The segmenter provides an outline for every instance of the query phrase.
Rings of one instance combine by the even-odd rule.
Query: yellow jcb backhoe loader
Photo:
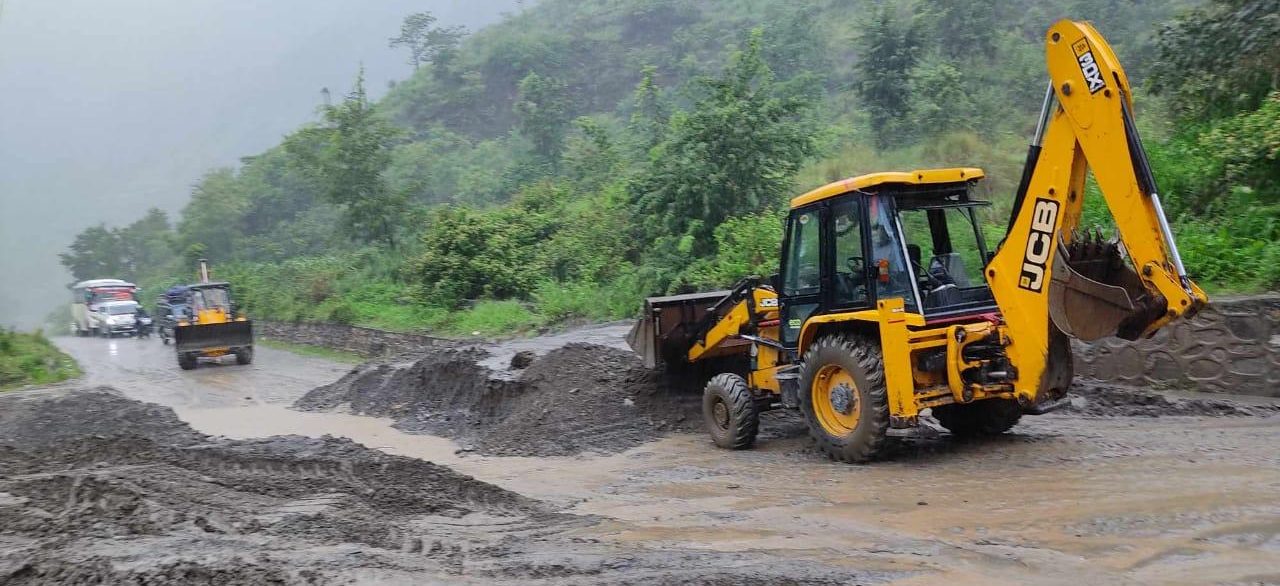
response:
[[[1004,240],[989,252],[975,213],[983,171],[973,167],[870,174],[829,184],[791,200],[778,274],[769,281],[747,279],[728,292],[650,298],[627,340],[650,368],[663,362],[694,363],[716,357],[746,355],[748,372],[717,374],[704,389],[703,413],[714,443],[724,448],[743,449],[754,444],[760,411],[781,407],[799,408],[818,447],[837,461],[861,462],[876,458],[892,435],[905,435],[926,408],[955,435],[997,434],[1010,429],[1023,414],[1042,414],[1062,405],[1073,374],[1069,336],[1089,341],[1112,335],[1131,340],[1149,337],[1173,319],[1191,316],[1207,302],[1207,297],[1187,276],[1160,203],[1155,182],[1134,123],[1130,85],[1111,48],[1090,24],[1061,20],[1046,32],[1047,67],[1051,79]],[[1119,231],[1111,240],[1079,230],[1087,169],[1091,170]]]
[[[203,258],[199,262],[199,282],[179,288],[183,300],[184,314],[174,317],[173,337],[178,364],[184,370],[196,369],[201,358],[219,358],[229,354],[235,356],[237,364],[244,365],[251,364],[253,357],[253,336],[252,323],[234,304],[229,283],[211,281],[207,262]]]

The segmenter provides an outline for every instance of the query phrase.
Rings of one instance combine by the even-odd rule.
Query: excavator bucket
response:
[[[1052,276],[1049,286],[1049,313],[1054,324],[1065,334],[1087,342],[1114,335],[1132,341],[1164,311],[1161,303],[1148,295],[1137,274],[1125,261],[1116,240],[1103,240],[1100,234],[1074,239],[1070,246],[1060,242],[1054,259]]]
[[[640,356],[646,368],[655,368],[662,362],[681,362],[697,338],[702,321],[731,291],[710,292],[647,298],[644,303],[643,313],[627,335],[627,343]]]
[[[178,353],[192,352],[216,349],[245,347],[252,346],[253,342],[252,322],[247,320],[216,323],[181,325],[175,327],[173,331],[176,349]]]

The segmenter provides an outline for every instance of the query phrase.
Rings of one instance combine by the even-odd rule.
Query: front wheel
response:
[[[712,378],[704,388],[703,405],[704,421],[715,445],[727,449],[746,449],[753,446],[759,429],[759,412],[746,382],[741,376],[730,373],[723,373]]]
[[[178,363],[181,369],[186,370],[192,370],[198,367],[198,358],[196,354],[190,353],[180,353],[176,355]]]
[[[253,348],[251,347],[246,347],[235,350],[234,353],[236,359],[236,363],[240,365],[247,365],[252,363],[253,357]]]
[[[877,458],[886,447],[889,415],[881,349],[873,341],[850,335],[834,335],[821,338],[805,353],[800,369],[799,382],[800,407],[812,437],[820,450],[835,460],[852,463],[863,463]]]

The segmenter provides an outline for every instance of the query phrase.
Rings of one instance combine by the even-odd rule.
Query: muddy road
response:
[[[85,367],[89,383],[113,385],[122,396],[170,406],[198,437],[141,464],[167,467],[175,484],[190,492],[195,481],[209,484],[214,503],[232,501],[253,479],[221,477],[207,462],[253,457],[261,466],[231,465],[231,470],[261,470],[264,478],[298,476],[302,484],[251,497],[216,548],[205,538],[164,564],[104,546],[103,537],[73,532],[62,546],[24,534],[44,555],[78,543],[93,543],[97,564],[155,569],[157,578],[183,576],[237,567],[227,556],[251,543],[266,544],[268,559],[242,565],[287,582],[366,581],[577,583],[779,582],[932,584],[1280,583],[1280,419],[1261,401],[1188,398],[1084,388],[1073,412],[1026,418],[1010,435],[965,443],[943,435],[906,441],[890,461],[868,466],[836,465],[813,451],[795,417],[768,413],[758,448],[742,452],[721,452],[679,420],[680,401],[658,402],[668,413],[626,411],[648,405],[624,395],[607,417],[634,412],[649,418],[646,426],[625,428],[627,444],[594,451],[579,440],[553,456],[501,456],[480,438],[502,435],[500,410],[449,403],[448,408],[484,412],[462,433],[457,425],[411,424],[432,419],[418,411],[438,404],[370,401],[360,408],[344,393],[377,391],[373,383],[419,367],[401,380],[428,381],[441,374],[408,359],[386,363],[375,380],[348,366],[262,349],[252,367],[207,367],[183,373],[159,342],[84,340],[59,340]],[[546,410],[553,431],[589,414],[557,419],[550,410],[590,392],[582,388],[561,396],[544,381],[592,365],[581,353],[563,368],[537,357],[527,370],[542,374],[535,393],[506,386],[526,375],[505,366],[518,350],[549,354],[568,337],[491,349],[476,361],[496,372],[467,369],[460,376],[484,375],[495,397]],[[305,488],[313,463],[298,465],[300,455],[341,468],[343,460],[416,470],[432,462],[430,491],[411,488],[420,471],[385,480],[399,492],[394,506],[358,495],[376,485],[357,476]],[[456,474],[473,476],[484,487],[449,501],[457,521],[445,521],[402,503],[431,500]],[[368,381],[331,390],[323,410],[301,411],[289,407],[310,389],[341,381]],[[3,400],[39,401],[71,392],[64,388],[23,392]],[[316,524],[345,530],[300,529],[291,507],[300,507]],[[158,447],[175,443],[171,424],[147,432]],[[0,488],[0,512],[18,502],[22,486]],[[625,373],[599,382],[633,392],[638,380]],[[27,476],[53,473],[15,456]],[[591,338],[613,347],[614,331],[596,329]],[[51,453],[93,453],[94,449],[57,444]],[[103,442],[101,426],[68,419],[65,427],[85,426]],[[59,456],[53,470],[83,466],[70,456]],[[602,366],[624,360],[605,348],[598,351]],[[371,538],[350,528],[389,525]],[[162,540],[194,539],[180,531],[167,531]],[[540,427],[526,424],[519,432],[538,438]],[[206,450],[216,458],[188,458],[191,450]],[[293,434],[289,441],[255,439]],[[330,437],[347,438],[373,451]],[[40,510],[58,516],[55,505]]]

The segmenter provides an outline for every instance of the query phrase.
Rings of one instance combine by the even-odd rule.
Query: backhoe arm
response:
[[[1040,393],[1070,383],[1070,358],[1063,335],[1089,340],[1115,335],[1129,340],[1149,336],[1173,319],[1194,314],[1208,299],[1187,276],[1160,203],[1157,187],[1133,120],[1132,95],[1127,78],[1109,45],[1090,24],[1065,20],[1052,25],[1046,36],[1046,57],[1051,80],[1041,117],[1015,201],[1009,231],[999,251],[987,267],[987,277],[1009,330],[1009,358],[1018,372],[1017,395],[1034,401]],[[1091,170],[1117,226],[1117,241],[1079,233],[1086,171]]]

